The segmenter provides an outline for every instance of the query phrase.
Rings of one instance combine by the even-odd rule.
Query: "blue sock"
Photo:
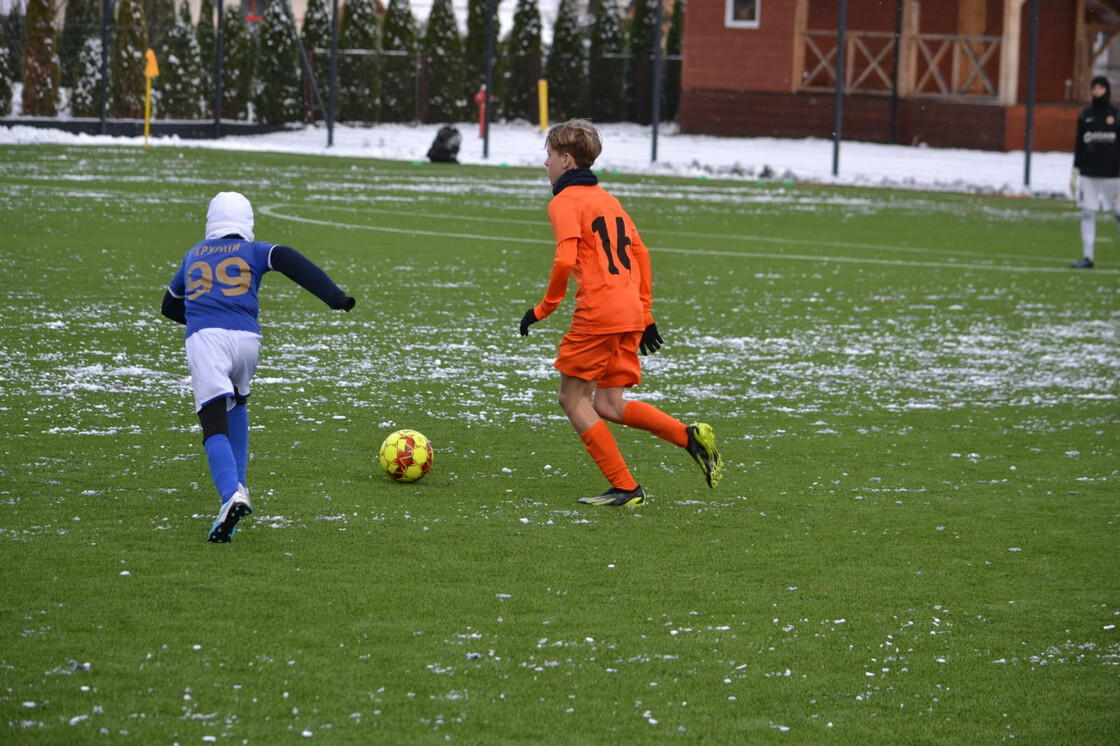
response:
[[[227,412],[227,419],[229,435],[229,441],[236,463],[239,480],[241,484],[248,485],[246,478],[248,456],[249,420],[246,405],[240,403]]]
[[[213,481],[223,503],[227,501],[238,489],[237,465],[230,444],[229,438],[221,433],[208,437],[204,444]]]

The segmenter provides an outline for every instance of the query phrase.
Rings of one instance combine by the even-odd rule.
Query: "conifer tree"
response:
[[[293,29],[289,23],[286,10],[281,0],[275,0],[266,7],[260,23],[260,50],[259,57],[260,83],[255,102],[256,118],[260,123],[271,124],[301,121],[303,108],[302,93],[299,74],[300,60]]]
[[[26,21],[23,10],[26,0],[14,0],[5,23],[5,31],[7,39],[7,45],[5,50],[9,57],[9,63],[13,81],[21,81],[23,76],[23,63]]]
[[[62,76],[62,86],[71,88],[73,85],[78,57],[85,40],[91,36],[100,35],[101,15],[99,0],[67,0],[64,20],[59,42],[59,53]]]
[[[9,65],[4,24],[0,24],[0,116],[8,116],[11,112],[13,89],[13,83],[10,64]]]
[[[213,72],[213,59],[216,42],[216,6],[214,0],[201,0],[198,21],[196,28],[196,34],[203,57],[204,65],[208,65]]]
[[[101,93],[102,51],[102,41],[99,34],[87,38],[83,43],[75,63],[74,80],[70,102],[72,116],[82,118],[98,117],[100,113]]]
[[[328,5],[328,0],[309,0],[305,14],[301,34],[301,41],[311,63],[315,83],[324,106],[328,106],[330,61],[328,54],[318,52],[314,50],[329,50],[331,42],[331,22],[332,10]],[[314,108],[314,118],[322,117],[322,112]],[[314,99],[314,94],[310,94],[312,108],[317,105]],[[306,69],[302,74],[306,76]]]
[[[681,81],[682,63],[680,59],[665,60],[662,81],[662,94],[661,113],[664,121],[676,121],[679,110],[681,91]],[[684,0],[675,0],[667,35],[665,52],[667,57],[680,57],[682,48],[684,13],[686,9]]]
[[[651,123],[652,89],[652,74],[656,27],[656,3],[663,0],[634,0],[629,36],[630,48],[630,71],[628,76],[629,88],[627,97],[630,107],[629,115],[631,120],[643,124]]]
[[[141,118],[144,114],[146,86],[145,71],[147,43],[143,6],[140,0],[118,0],[116,21],[110,44],[109,63],[110,70],[109,103],[112,116],[119,118]]]
[[[381,107],[381,117],[383,121],[397,122],[414,121],[416,117],[416,105],[415,92],[416,76],[414,55],[417,47],[418,29],[410,7],[409,0],[390,0],[383,22],[381,51],[392,54],[383,54],[383,65]]]
[[[340,54],[338,68],[338,117],[343,120],[355,122],[373,122],[378,120],[380,87],[380,60],[377,54]],[[339,49],[373,52],[377,50],[379,28],[376,10],[371,0],[347,0],[342,16],[339,40]]]
[[[485,71],[487,44],[487,18],[488,0],[468,0],[467,25],[467,32],[464,45],[465,61],[463,75],[464,95],[469,101],[485,82]],[[495,42],[494,55],[500,57],[497,41],[501,39],[498,11],[501,0],[494,0],[493,30]]]
[[[553,40],[546,64],[546,76],[549,88],[549,117],[554,121],[562,121],[570,118],[587,116],[586,106],[587,78],[582,38],[579,21],[577,0],[561,0],[553,30]]]
[[[602,122],[623,121],[626,117],[626,103],[625,94],[627,62],[623,56],[625,51],[625,42],[619,8],[614,0],[600,0],[593,26],[590,43],[589,76],[590,114],[595,121]]]
[[[214,113],[215,85],[214,77],[215,71],[216,29],[216,16],[214,0],[201,0],[198,22],[196,28],[196,35],[200,50],[202,65],[200,77],[200,91],[204,106],[204,112],[207,117],[212,117]]]
[[[144,0],[145,17],[147,26],[148,40],[150,47],[157,50],[164,46],[168,35],[174,27],[176,22],[176,16],[174,0]]]
[[[203,110],[201,82],[202,78],[202,61],[201,50],[191,21],[188,1],[183,0],[180,14],[166,39],[160,59],[160,78],[163,95],[162,108],[168,117],[176,119],[194,119],[199,117]]]
[[[239,120],[247,119],[253,90],[255,47],[255,39],[239,5],[227,5],[223,11],[222,86],[221,116],[228,119]]]
[[[504,43],[504,53],[499,61],[496,90],[497,99],[496,107],[503,117],[515,119],[526,119],[534,124],[539,122],[537,90],[541,69],[541,17],[536,0],[517,0],[511,31]]]
[[[60,89],[60,67],[56,44],[56,35],[54,26],[55,14],[50,0],[29,0],[26,25],[26,45],[24,49],[22,111],[23,115],[52,117],[57,115]]]
[[[434,0],[423,42],[423,50],[425,54],[427,89],[427,121],[432,122],[440,121],[449,122],[459,121],[465,114],[462,41],[460,37],[450,0]]]

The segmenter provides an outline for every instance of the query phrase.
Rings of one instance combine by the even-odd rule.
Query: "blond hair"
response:
[[[561,154],[566,153],[571,155],[578,168],[590,168],[602,151],[602,140],[599,132],[590,121],[583,119],[572,119],[566,122],[555,125],[549,130],[546,140],[546,145],[554,152]]]

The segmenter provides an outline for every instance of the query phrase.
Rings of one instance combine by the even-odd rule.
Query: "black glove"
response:
[[[340,294],[333,297],[329,307],[335,310],[340,310],[348,312],[355,306],[356,302],[353,297],[344,294]]]
[[[641,354],[646,355],[657,351],[663,345],[663,340],[658,332],[656,323],[651,323],[646,328],[642,335],[640,346]]]
[[[529,330],[529,326],[539,321],[536,316],[534,308],[530,308],[525,314],[521,320],[520,325],[520,332],[521,336],[528,336]]]

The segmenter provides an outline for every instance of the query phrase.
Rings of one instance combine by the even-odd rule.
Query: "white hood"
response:
[[[237,234],[251,241],[254,241],[254,220],[253,211],[250,203],[242,194],[235,192],[220,192],[211,201],[208,209],[206,229],[206,239],[220,238],[232,234]]]

